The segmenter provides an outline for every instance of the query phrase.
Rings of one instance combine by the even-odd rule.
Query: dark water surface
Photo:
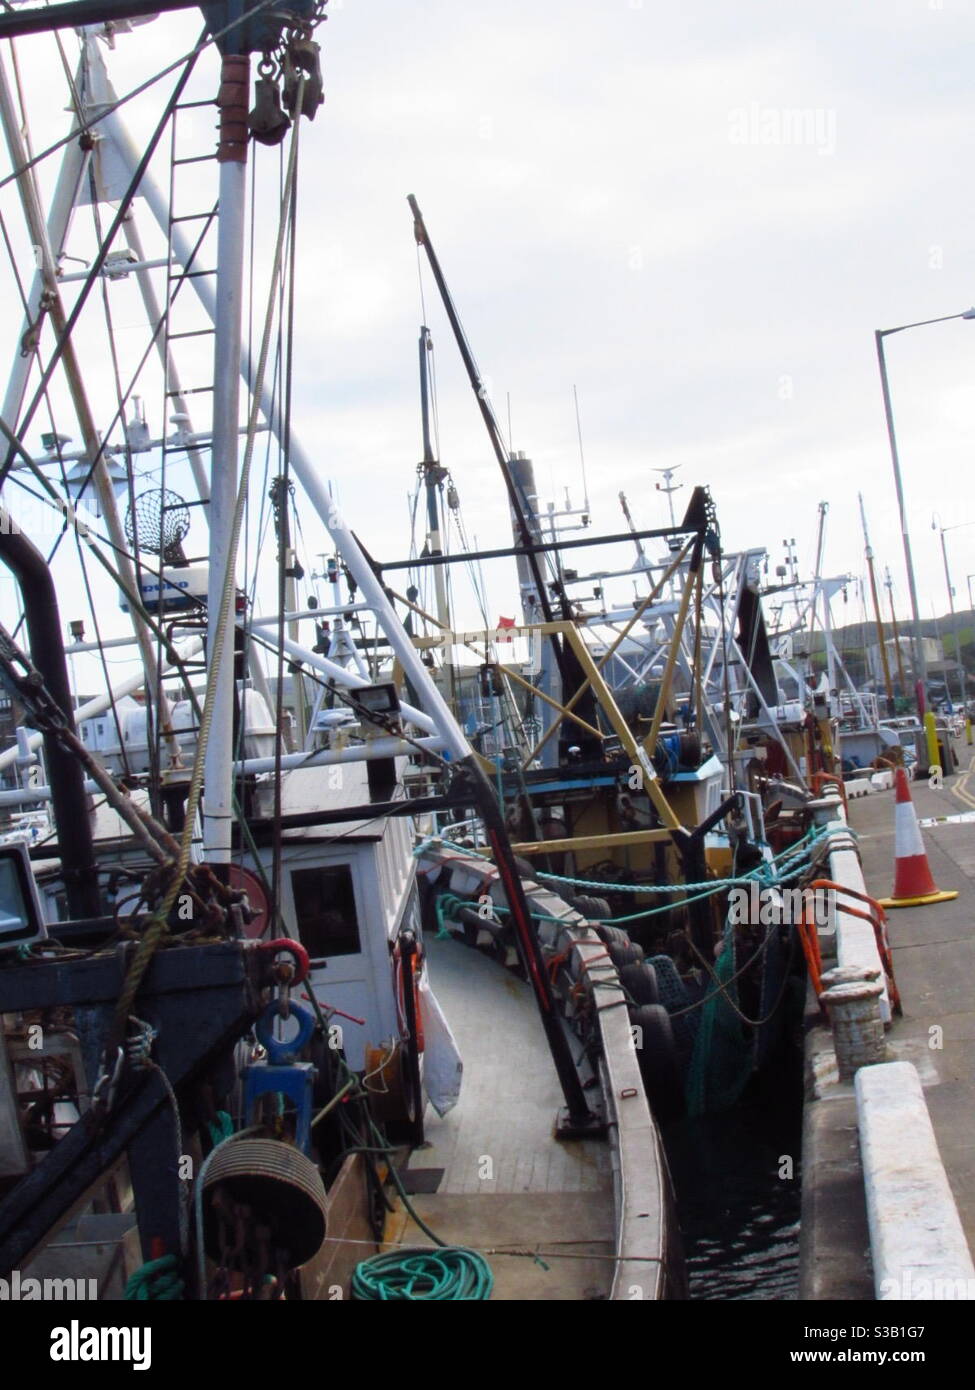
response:
[[[793,1300],[797,1298],[801,1171],[802,1078],[799,1057],[792,1052],[783,1062],[749,1089],[735,1111],[677,1123],[665,1129],[664,1139],[676,1191],[691,1300]],[[792,1178],[779,1177],[786,1158],[792,1159]]]

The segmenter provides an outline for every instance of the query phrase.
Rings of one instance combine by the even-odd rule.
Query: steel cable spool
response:
[[[319,1250],[325,1238],[327,1226],[327,1198],[318,1168],[296,1148],[273,1139],[242,1139],[227,1145],[215,1154],[204,1181],[204,1246],[211,1259],[220,1258],[221,1195],[228,1197],[233,1204],[250,1209],[249,1227],[270,1226],[275,1248],[285,1252],[290,1269],[307,1263]]]

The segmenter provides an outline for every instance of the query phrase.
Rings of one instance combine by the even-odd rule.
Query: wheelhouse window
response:
[[[361,947],[351,868],[347,865],[294,870],[291,875],[293,896],[299,938],[313,960],[360,953]]]

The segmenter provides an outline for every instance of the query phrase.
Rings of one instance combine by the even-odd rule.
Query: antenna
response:
[[[675,526],[675,521],[672,494],[681,489],[683,485],[679,483],[671,486],[671,480],[681,465],[677,465],[672,468],[655,469],[651,470],[663,475],[664,482],[655,484],[656,490],[664,492],[667,496],[671,527]]]
[[[589,500],[580,417],[577,388],[573,384],[573,391],[577,431],[584,496],[584,507],[587,514],[591,510]]]
[[[870,545],[864,503],[862,493],[858,493],[858,498],[865,549],[865,556],[868,561],[872,561],[873,557],[873,553]]]

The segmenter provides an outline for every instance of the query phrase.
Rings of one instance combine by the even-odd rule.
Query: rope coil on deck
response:
[[[482,1254],[464,1247],[443,1246],[436,1249],[408,1248],[382,1254],[360,1262],[353,1275],[351,1291],[354,1301],[485,1301],[490,1298],[494,1283],[493,1273]]]

